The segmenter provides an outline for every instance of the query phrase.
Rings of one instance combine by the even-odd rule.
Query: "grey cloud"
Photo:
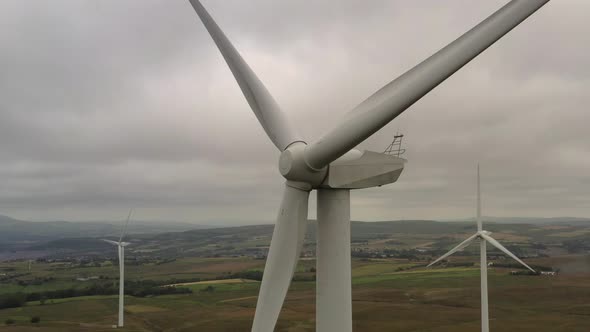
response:
[[[271,222],[276,212],[282,180],[276,168],[278,153],[265,136],[212,42],[187,1],[77,1],[27,2],[13,0],[0,3],[0,20],[6,28],[0,30],[0,69],[0,213],[39,220],[119,218],[129,206],[139,206],[144,219],[173,219],[209,223]],[[383,150],[397,129],[405,132],[408,164],[398,184],[354,193],[352,212],[355,219],[440,218],[472,216],[475,163],[482,162],[487,215],[590,216],[588,185],[590,161],[586,108],[589,103],[590,58],[585,36],[590,27],[584,14],[590,10],[590,3],[580,0],[555,0],[361,146],[373,150]],[[202,1],[309,141],[317,138],[363,99],[479,22],[506,1],[387,1]]]

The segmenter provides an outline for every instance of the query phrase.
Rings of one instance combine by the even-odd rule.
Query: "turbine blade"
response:
[[[537,272],[529,266],[512,253],[501,244],[490,236],[485,234],[480,234],[481,237],[500,250],[515,260],[528,269],[533,272]]]
[[[195,10],[211,36],[224,58],[255,115],[269,137],[276,146],[282,151],[288,147],[291,143],[298,141],[303,141],[297,133],[291,126],[286,115],[282,111],[274,99],[265,87],[224,34],[217,24],[202,5],[199,0],[189,0]]]
[[[335,160],[382,128],[430,91],[449,77],[519,24],[550,0],[513,0],[472,29],[430,57],[384,87],[368,98],[349,113],[341,123],[317,141],[307,147],[305,157],[310,167],[320,169]]]
[[[118,242],[110,240],[104,239],[102,239],[102,241],[115,245],[117,245],[118,247],[119,243]]]
[[[480,232],[483,230],[481,212],[481,197],[480,176],[480,167],[478,162],[477,169],[477,200],[476,213],[476,217],[478,232]]]
[[[449,256],[458,251],[468,246],[477,236],[477,234],[474,234],[465,240],[455,247],[445,254],[429,264],[429,265],[426,266],[429,267],[444,259]]]
[[[259,293],[252,330],[254,332],[264,332],[273,331],[276,323],[299,258],[307,224],[309,192],[292,187],[287,183],[274,230]]]
[[[119,243],[121,243],[124,236],[127,230],[127,227],[130,220],[131,216],[133,212],[133,209],[130,209],[125,223],[120,236]]]

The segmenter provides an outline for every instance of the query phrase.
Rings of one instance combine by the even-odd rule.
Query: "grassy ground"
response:
[[[359,331],[470,332],[479,330],[479,268],[447,268],[398,270],[414,264],[401,260],[354,260],[353,265],[353,308],[354,330]],[[491,329],[496,332],[530,331],[541,332],[550,331],[585,332],[590,331],[590,273],[565,273],[556,277],[511,276],[506,269],[490,269],[489,277]],[[249,331],[254,313],[259,282],[235,283],[192,284],[193,294],[142,298],[126,297],[126,331]],[[95,296],[55,300],[51,303],[31,302],[22,308],[0,310],[0,324],[9,318],[16,320],[16,326],[0,326],[0,331],[112,331],[111,324],[116,323],[117,296]],[[293,282],[279,320],[276,331],[301,332],[315,330],[315,282]],[[209,260],[192,259],[171,263],[176,270],[167,270],[173,274],[189,271],[196,273],[214,273],[261,267],[262,262],[254,260],[216,259]],[[159,271],[146,272],[142,277],[163,276],[168,267],[161,267]],[[568,257],[567,264],[578,261],[586,265],[586,257]],[[307,261],[297,268],[303,272],[314,265]],[[36,326],[29,321],[32,316],[41,316],[41,323]],[[213,292],[201,291],[207,286],[214,286]],[[142,268],[138,266],[135,277]],[[44,267],[37,266],[42,273]]]
[[[164,280],[193,278],[212,279],[227,273],[249,270],[263,269],[265,261],[243,258],[183,258],[172,262],[158,265],[151,264],[137,265],[128,264],[125,268],[125,272],[127,280]],[[73,268],[61,263],[54,263],[48,264],[36,263],[31,266],[31,271],[28,270],[28,263],[24,262],[9,263],[1,262],[0,271],[11,271],[9,272],[26,274],[18,279],[28,279],[48,277],[54,278],[39,285],[32,285],[22,286],[16,283],[6,283],[0,284],[0,294],[5,293],[24,292],[28,293],[69,288],[86,288],[90,282],[76,281],[77,277],[103,276],[113,281],[118,279],[118,266],[107,263],[100,267],[79,267]]]

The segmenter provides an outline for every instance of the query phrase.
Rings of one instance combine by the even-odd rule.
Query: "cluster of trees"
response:
[[[590,239],[573,239],[571,240],[567,240],[563,242],[563,245],[566,250],[570,253],[585,253],[590,251]]]
[[[447,261],[445,265],[448,267],[471,267],[475,265],[475,263],[473,262],[453,262]]]
[[[19,286],[39,285],[40,285],[46,282],[49,282],[55,279],[52,277],[35,277],[35,278],[28,280],[18,280],[17,282]]]
[[[159,265],[175,262],[176,260],[176,258],[170,258],[166,259],[160,260],[155,263],[155,265]]]
[[[540,275],[540,273],[539,271],[535,272],[533,272],[527,269],[528,270],[525,270],[511,271],[510,275]]]
[[[26,301],[26,295],[23,293],[12,293],[8,294],[4,294],[0,295],[0,309],[11,308],[20,307],[25,305]]]
[[[5,282],[10,280],[13,279],[29,275],[31,273],[7,273],[7,274],[0,276],[0,282]],[[8,271],[10,269],[3,269],[4,271]],[[14,270],[13,268],[12,270]]]
[[[351,256],[357,258],[382,258],[383,256],[393,258],[405,259],[412,260],[419,260],[424,259],[424,255],[430,255],[435,254],[435,252],[422,250],[421,251],[414,249],[399,249],[401,250],[393,249],[384,249],[379,251],[365,250],[356,250],[351,252]]]
[[[252,270],[250,271],[243,271],[229,274],[223,277],[222,279],[247,279],[261,281],[263,276],[263,272],[261,271],[256,270]]]
[[[152,295],[159,295],[151,293],[154,292],[153,288],[158,288],[163,289],[162,285],[169,285],[176,284],[197,282],[210,280],[212,279],[204,279],[196,277],[191,278],[174,278],[164,281],[154,281],[150,280],[136,281],[127,281],[125,285],[126,289],[126,294],[140,297]],[[263,271],[255,270],[247,270],[249,271],[231,272],[227,272],[219,276],[212,280],[237,279],[245,279],[261,281],[263,276]],[[316,281],[315,275],[316,269],[313,267],[306,271],[311,273],[308,275],[296,275],[293,277],[293,281]],[[190,289],[175,287],[175,294],[184,293],[187,289],[190,293]],[[148,292],[143,292],[141,291],[147,288]],[[148,295],[143,295],[143,293],[148,293]]]
[[[39,316],[32,316],[30,320],[31,323],[36,324],[40,323],[41,319]],[[15,319],[9,318],[5,320],[5,325],[12,325],[16,323]]]
[[[114,295],[118,294],[118,285],[114,283],[106,283],[102,284],[94,284],[89,287],[77,289],[73,288],[27,293],[9,293],[0,295],[0,309],[20,307],[25,305],[28,301],[41,301],[42,305],[47,299],[55,299],[75,297],[99,295]],[[154,281],[148,280],[146,281],[131,281],[126,283],[125,294],[137,297],[155,296],[173,294],[183,294],[192,293],[191,289],[187,288],[173,287],[162,287],[161,283]]]
[[[155,256],[157,257],[130,257],[126,258],[125,263],[128,266],[139,266],[147,264],[150,264],[159,265],[171,263],[176,261],[176,258],[163,258],[159,256]],[[117,258],[113,258],[114,261]]]
[[[493,266],[496,267],[504,268],[523,269],[523,266],[516,262],[504,263],[493,262]],[[555,270],[551,267],[538,265],[529,265],[536,271],[553,271]]]
[[[167,280],[164,284],[163,282],[164,285],[173,284],[188,283],[204,281],[202,279],[197,277],[192,277],[194,278],[174,278]]]
[[[217,277],[216,280],[231,279],[247,279],[252,280],[261,281],[263,277],[263,271],[255,270],[250,270],[248,271],[242,271],[233,273],[231,272]],[[303,275],[294,275],[292,281],[315,281],[316,279],[315,272],[315,268],[311,267],[308,272],[314,273],[313,274]],[[201,281],[200,279],[195,281]],[[181,282],[187,282],[186,280]]]
[[[192,289],[188,288],[169,286],[162,286],[162,281],[144,280],[140,280],[138,281],[130,281],[126,282],[125,287],[125,294],[137,297],[143,297],[164,295],[175,294],[187,294],[192,293]],[[116,287],[117,293],[118,291],[118,287]]]

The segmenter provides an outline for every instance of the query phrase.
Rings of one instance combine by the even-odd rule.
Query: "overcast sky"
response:
[[[129,207],[136,207],[138,219],[189,221],[204,224],[234,224],[265,223],[274,221],[284,182],[277,169],[278,151],[267,139],[219,53],[187,0],[36,1],[2,0],[0,10],[0,214],[31,220],[99,220],[124,218]],[[477,162],[481,162],[484,215],[500,216],[569,216],[590,217],[590,19],[590,0],[559,0],[549,4],[371,138],[360,148],[383,151],[397,131],[404,132],[407,166],[397,183],[376,189],[356,191],[352,194],[352,219],[359,220],[468,217],[474,214],[475,172]],[[319,137],[345,113],[381,87],[448,43],[503,5],[507,1],[433,0],[415,1],[371,0],[274,1],[270,0],[202,0],[209,11],[309,142]],[[315,218],[315,195],[311,196],[310,217]]]

